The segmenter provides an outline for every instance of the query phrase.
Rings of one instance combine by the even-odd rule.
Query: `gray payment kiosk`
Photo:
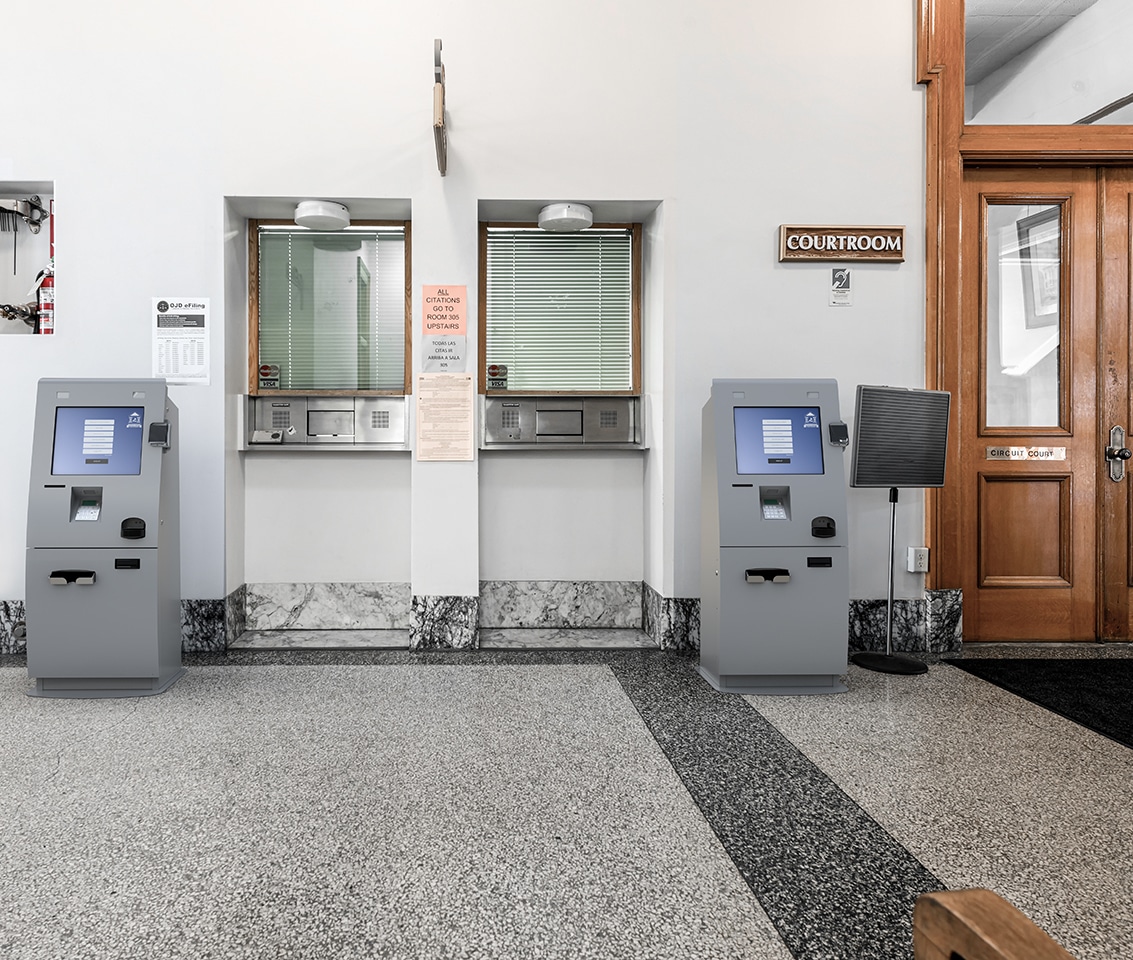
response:
[[[181,646],[177,410],[162,379],[44,379],[39,382],[33,443],[26,554],[27,672],[37,682],[31,696],[76,698],[127,697],[162,693],[182,675]]]
[[[843,452],[848,443],[848,429],[839,416],[837,383],[833,380],[772,379],[764,380],[714,380],[702,419],[700,674],[721,692],[789,694],[845,692],[840,676],[848,669],[848,553]]]

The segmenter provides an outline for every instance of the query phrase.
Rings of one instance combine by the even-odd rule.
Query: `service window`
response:
[[[481,383],[488,395],[567,393],[639,395],[641,375],[640,293],[641,225],[602,225],[571,233],[546,232],[533,225],[480,224],[481,293],[479,318]]]
[[[410,232],[408,222],[360,222],[340,231],[320,231],[296,226],[293,222],[249,221],[249,285],[250,297],[249,348],[251,393],[354,394],[402,395],[409,392],[410,308]]]

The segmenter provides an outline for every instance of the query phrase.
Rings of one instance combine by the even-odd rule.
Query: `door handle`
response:
[[[1112,481],[1119,482],[1124,479],[1126,470],[1125,462],[1133,456],[1133,451],[1126,447],[1126,434],[1124,428],[1120,426],[1113,426],[1110,431],[1109,445],[1105,449],[1105,457],[1109,467],[1109,476]]]

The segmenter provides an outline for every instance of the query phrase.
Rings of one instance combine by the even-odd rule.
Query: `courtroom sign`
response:
[[[780,238],[779,261],[851,261],[904,262],[905,226],[818,226],[780,225]]]

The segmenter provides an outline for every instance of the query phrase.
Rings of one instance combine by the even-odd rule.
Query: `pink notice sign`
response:
[[[422,331],[425,336],[466,336],[467,294],[465,285],[424,285],[422,298],[423,308],[423,327]]]

